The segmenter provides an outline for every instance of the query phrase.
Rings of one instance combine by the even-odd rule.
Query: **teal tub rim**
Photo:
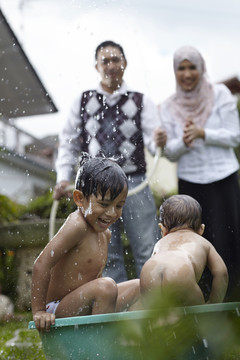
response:
[[[136,320],[148,318],[152,318],[156,314],[156,310],[141,310],[137,311],[125,312],[93,315],[59,318],[55,319],[55,325],[51,327],[55,328],[67,326],[95,324],[128,320]],[[233,303],[228,303],[208,304],[191,306],[178,308],[181,311],[186,315],[191,314],[198,314],[218,312],[235,311],[240,318],[240,302],[231,302]],[[34,321],[30,321],[28,327],[30,329],[36,329]]]

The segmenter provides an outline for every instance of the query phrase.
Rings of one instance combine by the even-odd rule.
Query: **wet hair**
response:
[[[163,202],[160,208],[160,223],[170,231],[171,229],[176,228],[190,228],[196,232],[199,230],[202,223],[202,209],[199,203],[195,199],[190,196],[186,195],[173,195]]]
[[[128,187],[127,178],[125,173],[115,160],[101,156],[97,157],[92,157],[86,153],[82,153],[81,156],[79,169],[76,177],[75,184],[75,189],[82,191],[83,195],[88,199],[90,195],[94,194],[96,196],[101,193],[103,200],[107,191],[110,190],[110,200],[113,200],[123,191],[125,184],[127,189]]]
[[[98,45],[95,51],[95,60],[97,60],[97,57],[100,50],[106,47],[111,46],[119,49],[125,60],[126,62],[126,59],[124,51],[121,45],[110,40],[108,40],[103,42]]]

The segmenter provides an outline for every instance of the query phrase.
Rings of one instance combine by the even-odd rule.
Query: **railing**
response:
[[[2,117],[0,120],[0,147],[6,148],[17,153],[22,155],[26,155],[30,158],[34,158],[35,161],[44,165],[51,166],[53,169],[55,161],[57,152],[57,137],[53,137],[48,141],[44,139],[40,139],[19,128],[15,125],[13,121],[8,120]]]

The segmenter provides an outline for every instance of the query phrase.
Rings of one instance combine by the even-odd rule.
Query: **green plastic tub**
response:
[[[179,308],[174,308],[177,312],[177,318],[173,321],[168,319],[163,321],[163,312],[157,310],[125,312],[109,314],[56,319],[55,324],[48,332],[40,334],[44,352],[47,360],[95,360],[99,359],[112,360],[133,360],[172,359],[187,360],[218,359],[223,352],[240,343],[239,333],[240,327],[240,302],[233,303],[211,304]],[[29,324],[29,329],[36,329],[35,324],[32,320]]]

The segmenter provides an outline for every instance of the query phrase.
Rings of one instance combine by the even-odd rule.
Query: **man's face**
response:
[[[121,52],[117,47],[108,46],[101,49],[100,50],[97,55],[96,68],[100,75],[102,80],[101,81],[102,86],[105,91],[112,93],[120,87],[122,83],[122,80],[127,63],[123,56]]]

